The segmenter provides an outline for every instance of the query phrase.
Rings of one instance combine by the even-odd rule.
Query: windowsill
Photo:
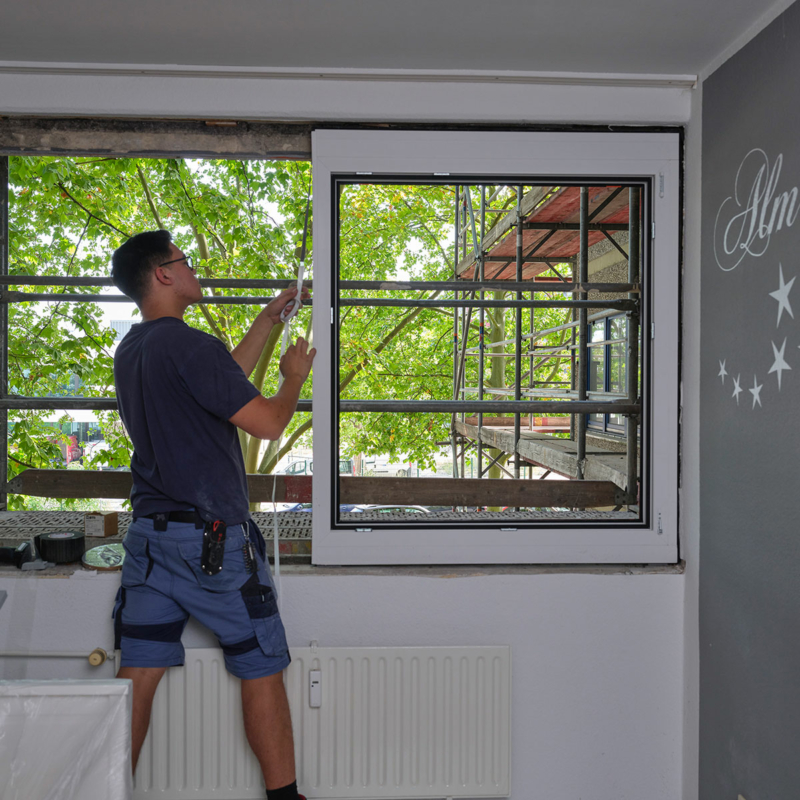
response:
[[[677,575],[685,573],[685,561],[670,565],[498,565],[475,566],[471,565],[395,566],[320,566],[309,563],[281,563],[281,576],[288,577],[329,576],[374,576],[419,577],[453,579],[505,575],[545,575],[549,574],[604,575]],[[85,579],[107,576],[119,576],[119,571],[99,571],[86,569],[77,564],[64,564],[41,570],[22,571],[10,565],[0,565],[0,581],[8,578]]]

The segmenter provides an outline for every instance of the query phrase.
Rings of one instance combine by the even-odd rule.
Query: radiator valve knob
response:
[[[95,648],[90,654],[88,658],[90,665],[96,667],[102,665],[107,660],[108,656],[106,651],[102,648]]]

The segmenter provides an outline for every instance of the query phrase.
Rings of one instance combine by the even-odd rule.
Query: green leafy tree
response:
[[[197,261],[201,278],[296,278],[311,176],[308,162],[221,160],[15,157],[10,159],[9,230],[10,273],[46,276],[107,276],[111,252],[133,233],[158,227],[171,229],[176,244]],[[454,186],[354,184],[344,188],[340,200],[340,278],[347,280],[452,279]],[[344,398],[432,399],[453,397],[453,313],[452,309],[347,307],[340,313],[340,395]],[[114,394],[112,353],[116,334],[103,323],[100,288],[84,288],[97,302],[17,303],[10,306],[9,377],[11,392],[33,396],[80,394],[98,397]],[[406,457],[423,466],[433,466],[439,443],[450,437],[450,414],[361,414],[343,415],[339,432],[343,456],[387,454]],[[48,422],[48,411],[10,412],[10,476],[24,468],[60,466],[64,436]],[[187,311],[187,323],[210,332],[231,349],[240,339],[261,308],[248,305],[198,304]],[[312,415],[298,413],[280,441],[266,443],[240,433],[247,471],[269,473],[292,447],[310,442]],[[106,447],[86,459],[86,467],[128,466],[131,446],[117,413],[98,412]],[[283,325],[274,328],[251,379],[268,396],[278,388],[277,354]],[[500,388],[513,385],[513,358],[494,358],[488,373],[488,385]],[[564,359],[545,355],[534,363],[534,379],[563,373]],[[486,315],[490,340],[504,339],[507,313],[496,308]],[[294,330],[311,336],[310,307],[300,311]],[[467,359],[467,385],[477,385],[477,358]],[[420,292],[369,292],[378,297],[420,297]],[[472,316],[468,345],[478,344],[477,316]],[[27,292],[75,290],[36,286],[15,288]],[[536,328],[551,324],[556,316],[537,315]],[[253,290],[223,290],[227,294],[254,294]],[[11,496],[11,505],[21,507],[25,499]],[[422,295],[433,300],[441,294],[433,290]],[[367,292],[346,291],[347,296],[368,296]],[[314,242],[309,231],[309,254]]]

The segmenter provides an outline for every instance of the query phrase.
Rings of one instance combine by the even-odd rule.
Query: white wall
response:
[[[291,646],[307,646],[313,638],[323,646],[511,644],[513,655],[512,796],[518,800],[624,800],[675,800],[680,797],[681,731],[682,575],[505,574],[446,573],[440,570],[428,576],[347,573],[333,576],[286,573],[283,578],[283,614]],[[113,638],[110,610],[118,583],[118,575],[78,573],[72,578],[11,577],[0,580],[9,597],[0,613],[0,649],[90,651],[98,646],[111,649]],[[94,670],[82,661],[1,659],[0,674],[3,678],[112,677],[111,665]],[[186,646],[213,646],[214,642],[200,627],[189,627],[184,638]]]
[[[320,569],[284,577],[284,616],[292,645],[307,645],[312,638],[326,645],[510,644],[513,649],[513,721],[512,796],[517,800],[677,800],[692,787],[682,789],[683,738],[694,729],[692,704],[684,705],[684,674],[696,682],[691,652],[684,658],[684,629],[692,627],[691,599],[696,590],[682,574],[551,574],[529,570],[480,570],[459,568],[445,571],[374,570],[332,575]],[[254,78],[121,77],[99,74],[67,76],[3,72],[0,67],[0,113],[308,119],[429,122],[687,124],[692,113],[692,90],[683,87],[610,85],[589,79],[582,85],[428,83],[395,81],[273,81]],[[0,577],[0,588],[11,593],[0,613],[0,649],[90,649],[111,644],[110,609],[118,577],[77,575],[70,579]],[[3,663],[4,677],[95,676],[77,662]],[[684,492],[682,539],[696,539],[697,483],[693,479]],[[696,302],[690,300],[685,351],[694,359],[698,331]],[[683,399],[696,414],[698,381],[691,366]],[[191,629],[185,640],[190,647],[208,644],[201,632]],[[699,173],[699,150],[692,148],[686,174]],[[697,194],[690,191],[687,216],[698,213]],[[695,477],[696,459],[689,448],[688,475]]]

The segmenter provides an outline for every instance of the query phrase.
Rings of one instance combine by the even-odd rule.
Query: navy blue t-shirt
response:
[[[221,519],[231,526],[249,519],[249,504],[245,467],[236,427],[227,420],[259,394],[221,341],[171,316],[134,325],[120,343],[113,360],[119,412],[134,446],[131,468],[133,478],[132,503],[134,517],[158,512],[197,509],[205,520]]]

